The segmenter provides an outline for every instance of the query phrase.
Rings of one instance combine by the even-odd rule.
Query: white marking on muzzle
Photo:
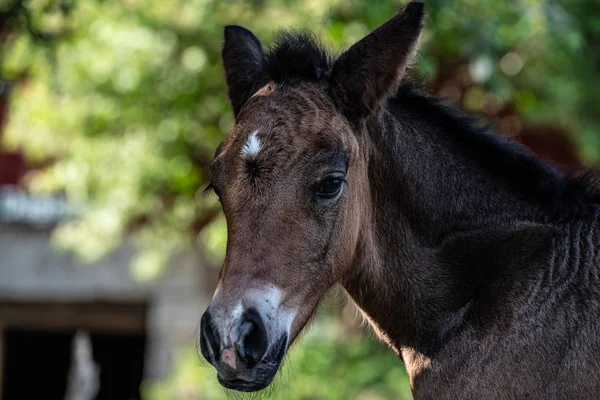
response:
[[[250,290],[244,297],[242,301],[244,309],[255,308],[258,312],[262,319],[269,338],[272,343],[279,339],[284,333],[289,337],[292,324],[298,310],[291,309],[282,304],[284,297],[284,293],[280,288],[270,285],[263,289],[258,289]]]
[[[291,328],[293,322],[297,314],[297,310],[289,308],[281,303],[284,301],[284,292],[279,288],[273,285],[267,285],[263,288],[251,289],[242,294],[239,302],[232,307],[222,308],[218,306],[212,310],[213,318],[219,333],[222,338],[227,338],[221,346],[228,347],[235,342],[236,327],[239,322],[242,315],[247,309],[254,308],[258,313],[264,324],[270,344],[271,345],[277,342],[282,335],[286,334],[289,340]],[[223,288],[220,288],[212,299],[217,305],[220,301],[219,297],[223,292]],[[225,311],[220,313],[219,309]]]

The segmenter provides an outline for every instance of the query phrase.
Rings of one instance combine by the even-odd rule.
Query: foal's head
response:
[[[368,143],[365,126],[381,112],[389,95],[395,91],[414,54],[422,28],[424,15],[422,3],[410,2],[394,17],[333,61],[306,35],[283,35],[273,49],[265,54],[258,39],[246,29],[234,26],[226,27],[223,58],[230,99],[236,116],[236,124],[217,150],[211,172],[212,185],[222,204],[228,227],[227,252],[214,298],[202,318],[201,331],[201,352],[217,370],[219,381],[226,387],[244,391],[263,389],[271,382],[288,348],[311,316],[324,294],[350,272],[360,252],[360,239],[368,220],[371,196],[367,179]]]

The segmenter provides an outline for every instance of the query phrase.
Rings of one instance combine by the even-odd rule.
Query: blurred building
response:
[[[164,278],[153,284],[143,284],[130,279],[129,266],[132,250],[125,248],[93,265],[81,265],[70,254],[57,254],[49,245],[49,230],[25,224],[16,224],[0,224],[0,355],[3,361],[2,372],[3,400],[39,398],[48,399],[63,399],[69,370],[71,366],[73,340],[76,332],[85,330],[91,337],[93,355],[100,368],[100,394],[96,399],[134,399],[142,378],[162,376],[169,372],[171,357],[179,343],[188,345],[194,342],[202,307],[206,304],[198,260],[193,252],[177,258]]]
[[[131,278],[129,267],[134,251],[126,245],[111,255],[91,265],[82,265],[72,254],[59,254],[51,247],[50,238],[52,227],[69,213],[68,203],[61,197],[42,197],[28,194],[18,184],[28,169],[21,154],[0,151],[0,372],[0,400],[18,400],[31,399],[64,400],[69,386],[69,399],[138,399],[142,379],[164,376],[170,372],[172,356],[179,346],[194,343],[201,313],[208,300],[207,295],[214,284],[214,277],[202,265],[202,255],[197,249],[173,258],[164,277],[154,283],[142,283]],[[0,105],[0,121],[5,105],[3,101]]]
[[[34,198],[12,188],[0,192],[0,288],[0,344],[2,400],[23,399],[63,399],[66,388],[68,372],[71,367],[73,340],[76,332],[85,330],[90,336],[93,356],[100,369],[100,390],[97,399],[136,399],[142,378],[163,376],[169,372],[172,354],[180,344],[194,343],[200,315],[207,300],[208,287],[204,286],[199,253],[191,251],[174,259],[165,277],[152,284],[139,283],[130,277],[129,266],[133,251],[125,247],[93,265],[81,265],[71,254],[57,254],[50,246],[50,219],[58,217],[62,199]],[[19,209],[5,206],[20,204]],[[44,225],[36,224],[37,217]]]

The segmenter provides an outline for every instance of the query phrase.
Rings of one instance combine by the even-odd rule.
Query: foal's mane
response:
[[[569,177],[557,170],[545,161],[533,155],[528,148],[511,139],[493,132],[490,124],[481,127],[478,120],[444,104],[442,98],[430,95],[418,84],[410,80],[403,83],[388,102],[387,108],[400,107],[441,126],[487,171],[510,180],[521,191],[545,204],[552,210],[557,212],[569,210],[578,205],[600,203],[600,171],[586,170]],[[263,68],[270,79],[277,83],[286,84],[296,84],[300,82],[313,82],[327,87],[332,67],[337,57],[331,54],[312,33],[305,31],[282,31],[275,35],[274,43],[265,53],[263,60]]]
[[[490,122],[481,126],[481,121],[445,104],[443,98],[430,95],[415,82],[409,81],[402,85],[388,104],[409,110],[416,115],[443,127],[462,148],[483,167],[494,175],[506,177],[523,192],[535,197],[539,201],[546,203],[556,212],[567,211],[574,206],[600,202],[600,170],[588,168],[583,169],[570,176],[565,175],[549,163],[533,154],[529,148],[508,137],[495,133]]]

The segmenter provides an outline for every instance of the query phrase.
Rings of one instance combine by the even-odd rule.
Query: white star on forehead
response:
[[[261,144],[260,140],[257,136],[258,130],[254,130],[249,136],[246,142],[241,151],[241,155],[244,157],[252,157],[257,155],[261,149]]]

